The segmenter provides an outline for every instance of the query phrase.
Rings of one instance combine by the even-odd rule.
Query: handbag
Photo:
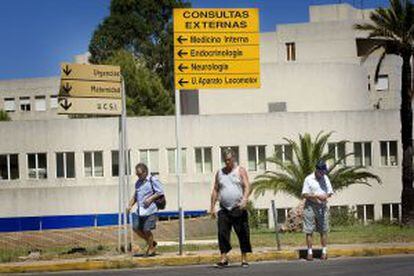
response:
[[[159,210],[162,210],[166,208],[166,200],[165,195],[161,195],[159,198],[154,201],[154,202]],[[154,195],[156,193],[153,186],[152,177],[150,178],[150,182],[152,189]]]

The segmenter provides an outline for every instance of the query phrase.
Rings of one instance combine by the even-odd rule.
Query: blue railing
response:
[[[76,215],[45,216],[23,217],[0,218],[0,232],[9,232],[32,231],[57,229],[74,228],[101,226],[110,226],[118,224],[118,213],[113,213],[111,214],[98,214]],[[184,214],[187,217],[199,217],[207,214],[207,210],[194,210],[192,211],[185,211]],[[161,218],[178,218],[178,211],[166,211],[156,214]]]

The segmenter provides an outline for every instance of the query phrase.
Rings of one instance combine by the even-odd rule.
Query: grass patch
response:
[[[357,224],[352,226],[342,226],[332,227],[329,237],[329,244],[341,244],[402,243],[414,242],[414,228],[402,227],[394,225],[373,224],[365,226]],[[41,260],[56,259],[56,258],[63,259],[76,258],[90,256],[98,256],[104,254],[116,253],[116,249],[113,247],[98,245],[97,246],[87,247],[84,253],[67,254],[71,247],[43,249],[41,256]],[[252,229],[251,234],[251,240],[253,248],[268,247],[276,247],[276,241],[274,231],[267,229]],[[280,233],[280,239],[282,247],[294,247],[305,246],[305,238],[303,233]],[[20,249],[10,250],[0,249],[0,262],[8,262],[19,261],[18,256],[27,256],[28,249]],[[218,253],[218,245],[184,245],[184,251],[195,252],[205,250],[216,250]],[[159,246],[158,251],[160,253],[177,252],[179,246]],[[235,233],[232,233],[232,240],[233,248],[238,250],[238,241]],[[217,236],[207,236],[196,239],[215,240]],[[315,234],[314,241],[315,246],[319,244],[319,235]],[[144,249],[144,243],[140,241],[137,243]]]

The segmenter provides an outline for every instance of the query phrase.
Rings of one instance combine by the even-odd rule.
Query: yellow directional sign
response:
[[[201,60],[218,60],[216,59],[225,60],[244,60],[259,59],[259,45],[247,46],[225,46],[199,47],[175,47],[175,60],[184,60],[188,59]]]
[[[121,74],[119,66],[99,65],[92,65],[76,64],[63,63],[61,66],[61,80],[79,80],[100,81],[121,82]]]
[[[59,96],[64,97],[81,97],[112,98],[116,98],[121,99],[121,83],[117,82],[103,82],[93,81],[95,82],[87,81],[82,81],[62,80],[61,83]]]
[[[198,61],[193,61],[181,60],[175,62],[175,71],[177,75],[196,74],[204,75],[213,74],[240,74],[242,70],[247,73],[253,73],[260,74],[260,66],[257,60],[249,60],[235,61],[231,60],[219,61],[212,61],[208,60]]]
[[[258,9],[174,9],[174,37],[175,85],[176,89],[256,88],[260,88],[260,63],[259,32],[259,18]]]
[[[254,88],[260,88],[260,75],[256,74],[235,74],[233,75],[218,74],[214,75],[177,75],[178,80],[176,80],[178,85],[177,89],[187,89],[224,88],[247,88],[245,87]]]
[[[98,115],[120,115],[122,111],[122,104],[120,99],[91,98],[58,98],[58,114],[91,114]]]
[[[207,46],[232,45],[259,45],[259,33],[174,33],[174,42],[176,46]]]
[[[259,26],[258,27],[259,21],[258,9],[230,9],[232,8],[225,9],[218,8],[214,9],[174,9],[173,15],[174,17],[174,32],[225,32],[229,33],[242,32],[244,33],[249,32],[258,32]]]
[[[58,108],[58,114],[80,114],[103,115],[121,115],[122,111],[122,101],[121,74],[119,66],[99,65],[91,65],[62,63],[61,66],[61,82],[59,91]]]

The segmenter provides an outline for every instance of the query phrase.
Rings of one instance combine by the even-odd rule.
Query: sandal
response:
[[[215,267],[218,268],[223,268],[228,266],[229,265],[228,261],[223,262],[221,261],[217,263],[216,263]]]

